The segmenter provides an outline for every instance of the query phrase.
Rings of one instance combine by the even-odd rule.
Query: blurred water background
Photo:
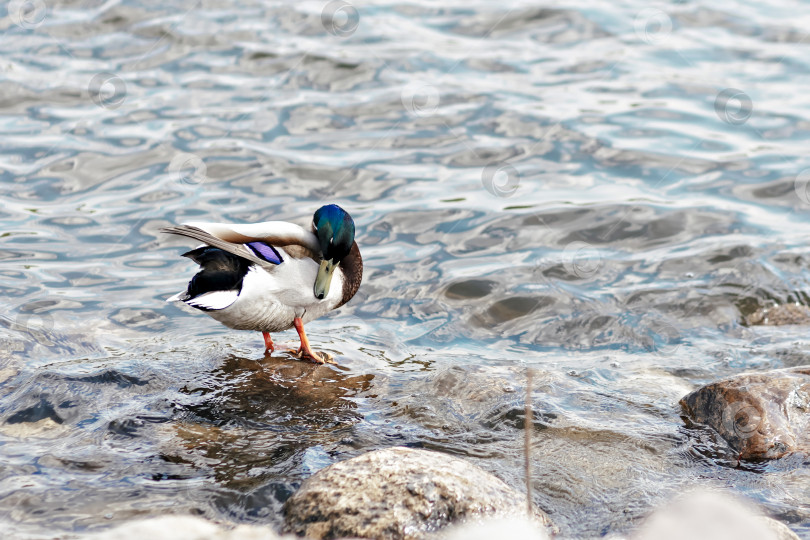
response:
[[[228,522],[280,524],[280,507],[305,477],[331,463],[392,444],[422,447],[463,456],[521,490],[526,369],[534,369],[533,497],[568,537],[589,538],[628,531],[654,506],[692,485],[720,486],[755,501],[806,539],[810,537],[810,477],[804,455],[763,463],[742,463],[709,432],[686,428],[676,401],[699,384],[743,371],[808,364],[804,327],[748,326],[745,316],[774,303],[807,302],[810,105],[809,9],[790,0],[661,2],[580,0],[558,4],[511,0],[328,2],[172,0],[12,0],[0,21],[0,299],[0,513],[7,535],[34,537],[92,530],[138,516],[170,512],[193,513]],[[288,219],[305,224],[324,202],[338,202],[354,216],[366,268],[363,285],[352,303],[308,328],[314,347],[335,353],[339,367],[315,367],[280,354],[263,359],[261,335],[229,330],[203,315],[188,313],[163,300],[184,287],[195,266],[179,256],[190,244],[157,232],[167,224],[191,220],[246,222]],[[295,342],[293,331],[276,340]]]

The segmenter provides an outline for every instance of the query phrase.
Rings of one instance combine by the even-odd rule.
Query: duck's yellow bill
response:
[[[314,294],[317,299],[324,299],[328,294],[333,273],[337,263],[331,260],[323,260],[320,265],[316,278],[314,286]]]

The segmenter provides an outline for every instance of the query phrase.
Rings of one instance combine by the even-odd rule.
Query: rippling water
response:
[[[147,513],[190,512],[225,521],[280,524],[280,506],[304,478],[328,464],[377,448],[405,444],[464,456],[521,490],[526,369],[534,369],[533,497],[568,537],[596,537],[629,530],[654,506],[691,485],[724,486],[763,505],[766,511],[810,539],[810,480],[802,455],[763,464],[741,463],[708,432],[686,429],[676,401],[697,384],[744,371],[809,363],[803,327],[746,327],[745,315],[776,302],[810,303],[805,277],[810,201],[807,10],[791,2],[571,2],[547,8],[528,2],[362,2],[353,7],[339,2],[14,0],[0,23],[0,224],[0,284],[4,307],[0,320],[0,515],[19,536],[91,530]],[[162,301],[185,286],[194,264],[178,256],[189,244],[157,232],[162,225],[191,220],[224,221],[294,220],[304,223],[324,201],[340,203],[354,215],[366,267],[364,283],[353,302],[308,329],[315,347],[335,353],[338,367],[317,367],[279,355],[263,359],[260,335],[236,332]]]

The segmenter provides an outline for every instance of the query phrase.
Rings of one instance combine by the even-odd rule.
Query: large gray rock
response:
[[[697,491],[685,495],[655,511],[632,536],[633,540],[799,540],[797,535],[782,523],[762,515],[758,509],[745,502],[720,492],[708,491]]]
[[[734,450],[739,451],[739,459],[779,458],[789,452],[810,450],[810,366],[790,369],[740,375],[709,384],[694,391],[682,398],[680,403],[688,418],[693,422],[710,426],[720,434]]]
[[[301,487],[285,504],[285,530],[311,539],[328,539],[344,537],[371,538],[382,540],[416,539],[452,523],[467,521],[487,516],[525,516],[526,498],[497,478],[461,459],[430,451],[397,447],[372,452],[326,467],[304,482]],[[550,521],[543,512],[535,509],[533,518],[546,527]]]

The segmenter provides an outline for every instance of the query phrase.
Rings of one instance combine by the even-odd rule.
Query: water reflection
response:
[[[314,430],[323,429],[329,431],[341,425],[349,425],[361,418],[356,412],[356,405],[351,399],[369,390],[374,379],[374,374],[355,374],[347,367],[316,364],[295,359],[282,352],[283,356],[267,356],[259,360],[232,356],[226,357],[221,365],[203,377],[187,383],[179,390],[183,394],[196,397],[200,400],[183,408],[186,415],[219,426],[237,424],[244,427],[269,429],[277,431],[293,430],[312,434]]]

